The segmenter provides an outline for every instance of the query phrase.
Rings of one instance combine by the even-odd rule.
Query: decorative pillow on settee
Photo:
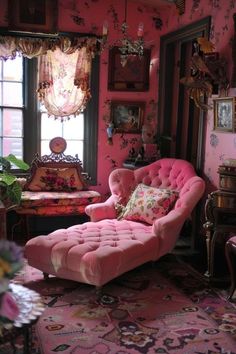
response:
[[[178,197],[178,192],[173,190],[167,189],[161,189],[149,186],[142,184],[138,184],[138,185],[132,194],[126,206],[122,208],[120,215],[119,213],[118,219],[123,219],[137,221],[145,222],[149,224],[153,224],[154,220],[160,218],[168,213],[173,207]]]
[[[34,191],[76,191],[84,189],[85,184],[82,178],[78,173],[75,167],[62,168],[58,168],[38,167],[35,174],[30,182],[27,187],[27,190]]]

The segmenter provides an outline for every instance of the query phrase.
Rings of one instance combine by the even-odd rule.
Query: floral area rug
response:
[[[227,293],[209,288],[192,268],[181,262],[173,256],[167,256],[155,263],[148,263],[119,277],[103,287],[102,293],[98,294],[93,286],[83,284],[51,277],[47,280],[43,279],[41,272],[26,265],[25,269],[15,278],[15,282],[22,283],[26,286],[40,293],[47,307],[35,325],[32,354],[68,353],[73,354],[120,354],[155,353],[186,354],[194,353],[199,354],[211,354],[215,353],[236,354],[236,308],[234,304],[225,301]]]

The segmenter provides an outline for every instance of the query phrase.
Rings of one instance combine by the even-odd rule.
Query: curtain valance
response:
[[[46,54],[49,50],[53,51],[59,48],[63,53],[70,54],[74,53],[77,49],[86,48],[86,52],[93,56],[99,52],[100,44],[99,39],[95,37],[75,37],[71,38],[66,36],[58,37],[47,38],[29,37],[0,36],[0,58],[4,60],[11,59],[15,58],[17,54],[22,55],[28,58],[33,58],[42,55]]]
[[[63,120],[77,115],[84,110],[90,97],[90,79],[92,59],[99,50],[99,40],[94,37],[76,37],[72,39],[67,37],[43,38],[0,36],[0,59],[5,60],[10,59],[14,59],[17,55],[21,55],[30,59],[38,56],[38,95],[39,99],[44,105],[49,116]]]

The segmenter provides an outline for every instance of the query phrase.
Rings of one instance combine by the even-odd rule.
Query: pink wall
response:
[[[98,146],[98,184],[96,189],[106,196],[109,191],[107,180],[110,173],[114,168],[122,166],[123,161],[128,157],[129,150],[134,147],[137,152],[142,145],[141,134],[125,134],[122,136],[119,132],[113,136],[113,145],[108,145],[107,140],[106,125],[105,120],[110,114],[108,102],[112,100],[143,101],[146,102],[144,122],[150,114],[154,116],[154,128],[156,131],[156,119],[157,111],[153,110],[152,102],[157,103],[158,71],[159,45],[161,30],[156,28],[152,17],[160,17],[160,13],[149,7],[138,4],[128,1],[127,20],[129,26],[128,33],[135,38],[139,22],[144,22],[145,41],[152,49],[150,71],[150,86],[148,91],[142,92],[129,92],[107,91],[108,69],[108,50],[104,50],[101,56],[100,78],[99,119]],[[116,0],[109,0],[105,1],[99,0],[97,1],[86,1],[88,2],[77,1],[78,7],[74,6],[75,1],[60,1],[59,16],[59,27],[61,31],[92,32],[100,35],[102,32],[102,26],[104,21],[108,21],[109,29],[108,41],[111,45],[115,40],[121,38],[120,25],[124,19],[124,1]],[[84,19],[84,23],[78,26],[73,22],[72,15],[78,16]],[[167,22],[167,16],[161,16],[163,22]],[[114,29],[115,25],[118,25],[118,29]],[[166,7],[169,9],[170,5]]]
[[[145,5],[128,1],[128,13],[129,33],[135,37],[139,21],[144,23],[145,42],[152,47],[150,74],[150,87],[148,92],[116,92],[107,90],[108,66],[108,49],[101,54],[99,105],[98,158],[98,184],[95,188],[105,196],[109,192],[107,182],[109,174],[113,168],[121,166],[123,161],[127,158],[129,150],[133,145],[137,151],[141,144],[141,136],[137,134],[114,134],[112,146],[107,143],[106,125],[104,119],[110,113],[106,102],[112,100],[146,101],[145,120],[149,114],[157,115],[153,112],[151,102],[157,102],[158,94],[158,76],[160,36],[207,16],[212,16],[211,40],[215,45],[215,50],[228,59],[227,71],[230,78],[232,68],[231,43],[234,31],[232,14],[236,11],[234,7],[235,2],[230,0],[202,1],[186,0],[186,9],[184,15],[179,16],[174,5],[168,4],[159,11]],[[109,39],[110,43],[121,36],[118,30],[114,28],[116,24],[120,25],[124,18],[124,2],[119,0],[89,0],[85,1],[73,0],[59,0],[59,31],[65,31],[101,34],[103,21],[108,20],[109,28]],[[206,118],[206,143],[204,172],[209,183],[209,188],[217,189],[218,183],[217,167],[225,158],[236,158],[236,135],[232,133],[223,133],[213,130],[213,111],[209,111]],[[0,0],[2,14],[0,20],[0,26],[7,25],[7,11],[6,0]],[[161,29],[156,28],[152,17],[161,18],[163,25]],[[236,90],[231,88],[228,95],[234,97]],[[81,24],[77,23],[81,18]]]
[[[210,40],[215,46],[215,51],[219,53],[220,57],[224,57],[227,62],[226,70],[228,75],[228,79],[231,80],[232,64],[232,47],[231,47],[234,30],[233,15],[236,10],[236,5],[235,1],[228,0],[208,1],[199,1],[187,0],[185,14],[176,18],[175,13],[170,14],[167,24],[164,30],[168,33],[190,23],[191,23],[208,16],[212,16],[211,25],[211,31]],[[213,110],[209,110],[206,119],[206,132],[205,155],[205,163],[204,172],[208,183],[207,190],[209,191],[218,188],[218,183],[219,177],[217,171],[219,165],[227,158],[236,158],[236,133],[214,131],[214,118]],[[236,96],[236,88],[229,88],[228,96]],[[209,99],[208,103],[212,104],[214,98],[220,96],[213,96]]]
[[[113,139],[113,146],[106,144],[106,127],[103,117],[110,113],[105,104],[106,100],[114,100],[121,99],[146,101],[146,107],[145,118],[151,109],[150,101],[158,99],[158,76],[160,36],[184,26],[207,16],[212,16],[210,40],[215,44],[215,51],[227,59],[227,72],[230,80],[232,68],[231,41],[234,33],[233,20],[232,16],[236,9],[232,0],[202,1],[186,0],[185,14],[180,17],[174,5],[169,5],[158,12],[151,8],[130,1],[128,5],[128,22],[130,26],[129,33],[135,35],[138,24],[141,20],[145,26],[145,41],[152,46],[152,57],[150,71],[150,91],[133,93],[125,92],[112,92],[107,90],[108,56],[108,50],[104,51],[101,57],[101,73],[99,111],[98,184],[97,189],[104,194],[108,193],[107,179],[112,169],[121,166],[132,146],[133,138],[137,140],[134,144],[135,148],[141,145],[141,135],[135,135],[125,134],[122,138],[121,134],[116,134]],[[70,6],[63,6],[62,0],[60,4],[60,19],[59,25],[62,30],[83,32],[96,30],[97,34],[101,33],[103,20],[107,20],[109,24],[109,38],[110,42],[119,37],[118,31],[113,28],[114,17],[117,13],[119,23],[123,21],[124,15],[123,3],[117,0],[105,1],[99,0],[84,3],[80,5],[78,15],[85,19],[85,23],[79,26],[75,25],[71,19],[71,14],[77,9],[72,10],[72,1]],[[216,189],[218,185],[218,176],[217,171],[218,167],[226,158],[236,158],[236,137],[234,133],[224,133],[213,130],[213,110],[210,110],[206,116],[205,166],[204,171],[208,185],[207,190]],[[161,30],[155,28],[153,17],[161,18],[163,25]],[[229,88],[228,96],[234,96],[236,92],[234,88]],[[213,96],[208,103],[212,103]],[[68,5],[68,0],[63,3]]]

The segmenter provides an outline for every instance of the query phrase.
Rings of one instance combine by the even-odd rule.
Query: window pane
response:
[[[79,158],[83,163],[83,141],[73,141],[67,140],[67,146],[66,151],[65,151],[67,155],[70,155],[75,157],[76,153],[77,154]]]
[[[23,105],[22,85],[21,83],[14,83],[4,82],[3,85],[3,105],[10,106],[17,106],[22,107]]]
[[[0,136],[2,136],[3,127],[1,126],[3,126],[2,119],[2,109],[0,109]]]
[[[41,155],[47,155],[51,153],[49,146],[49,143],[52,138],[59,136],[65,138],[67,143],[67,147],[64,154],[68,155],[75,156],[77,153],[80,160],[83,161],[83,156],[84,122],[84,115],[80,114],[77,118],[72,118],[63,122],[48,117],[47,113],[42,113],[41,118]]]
[[[2,82],[0,82],[0,105],[2,105]]]
[[[69,139],[73,140],[74,139],[83,139],[84,133],[84,118],[83,120],[84,115],[82,114],[80,114],[80,115],[76,117],[64,122],[63,125],[64,129],[63,130],[63,135],[66,140]]]
[[[47,114],[46,113],[42,113],[41,126],[41,137],[43,140],[46,139],[51,139],[54,137],[59,136],[63,136],[66,140],[69,139],[74,139],[78,140],[83,139],[84,133],[84,122],[83,118],[84,116],[85,115],[81,114],[76,118],[72,118],[63,122],[57,119],[49,118]]]
[[[41,141],[41,156],[44,155],[48,155],[52,152],[51,151],[49,147],[49,141],[51,140],[45,140]]]
[[[77,153],[79,159],[83,162],[83,140],[79,141],[73,141],[67,140],[67,147],[64,153],[66,154],[64,155],[70,155],[74,157]],[[50,140],[42,140],[41,143],[41,156],[43,155],[47,155],[51,154],[51,149],[50,151],[49,144]]]
[[[62,136],[62,123],[60,120],[56,120],[52,118],[49,118],[47,114],[46,113],[42,113],[41,118],[41,139],[43,140],[47,139],[50,140],[54,137],[58,136]]]
[[[10,154],[13,154],[18,158],[22,159],[23,157],[23,139],[21,138],[3,138],[3,152],[2,150],[3,156],[6,156]]]
[[[2,138],[2,110],[0,110],[0,156],[2,156],[2,147],[3,143]]]
[[[8,61],[4,62],[3,69],[3,80],[8,81],[22,81],[23,77],[23,64],[22,59],[21,57],[17,57],[13,60],[6,60]]]
[[[21,110],[13,109],[4,109],[3,112],[3,136],[18,137],[22,137],[23,135],[23,121],[22,112]]]

